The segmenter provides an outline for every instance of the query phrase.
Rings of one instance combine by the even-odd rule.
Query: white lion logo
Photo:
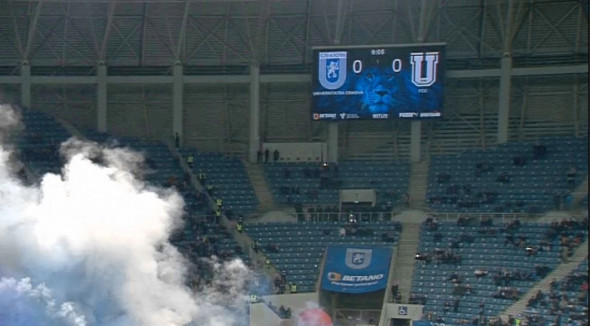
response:
[[[327,65],[327,78],[337,78],[337,72],[339,69],[339,65],[337,61],[330,61],[329,65]]]

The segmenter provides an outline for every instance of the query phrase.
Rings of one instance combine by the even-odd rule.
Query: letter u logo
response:
[[[412,52],[411,55],[412,77],[411,79],[413,84],[418,87],[426,87],[430,86],[436,82],[436,75],[439,52]],[[425,68],[426,70],[424,74],[423,69],[423,63],[424,59],[426,61]]]

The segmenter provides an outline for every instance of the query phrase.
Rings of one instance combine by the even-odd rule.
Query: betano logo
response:
[[[335,272],[329,272],[328,275],[328,280],[332,282],[341,282],[339,281],[348,282],[354,282],[352,283],[360,282],[377,281],[383,279],[384,275],[384,274],[362,275],[343,275],[339,273]]]
[[[361,282],[374,281],[381,280],[384,276],[384,274],[375,274],[373,275],[365,275],[357,276],[349,275],[345,275],[342,277],[342,281],[355,282]]]

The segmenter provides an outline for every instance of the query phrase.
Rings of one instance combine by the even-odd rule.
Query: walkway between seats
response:
[[[244,165],[252,186],[260,204],[259,205],[258,210],[263,213],[270,211],[276,208],[275,205],[273,195],[270,189],[270,187],[264,175],[263,168],[261,164],[252,164],[248,162],[244,161]]]
[[[394,217],[394,221],[398,221],[402,223],[402,231],[398,243],[397,256],[394,263],[393,282],[398,284],[400,293],[402,296],[402,302],[408,302],[412,281],[412,275],[414,274],[415,256],[418,248],[421,224],[427,215],[423,211],[408,210],[402,212]]]

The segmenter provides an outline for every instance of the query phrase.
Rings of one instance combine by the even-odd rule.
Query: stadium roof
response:
[[[236,69],[254,63],[278,72],[307,69],[311,60],[311,48],[316,46],[446,42],[451,65],[496,65],[503,53],[509,53],[528,65],[588,62],[588,28],[587,1],[519,0],[455,0],[451,1],[421,0],[131,0],[4,0],[0,8],[0,67],[15,67],[26,61],[33,66],[72,67],[94,66],[99,62],[131,69],[170,65],[176,63],[208,70]]]

